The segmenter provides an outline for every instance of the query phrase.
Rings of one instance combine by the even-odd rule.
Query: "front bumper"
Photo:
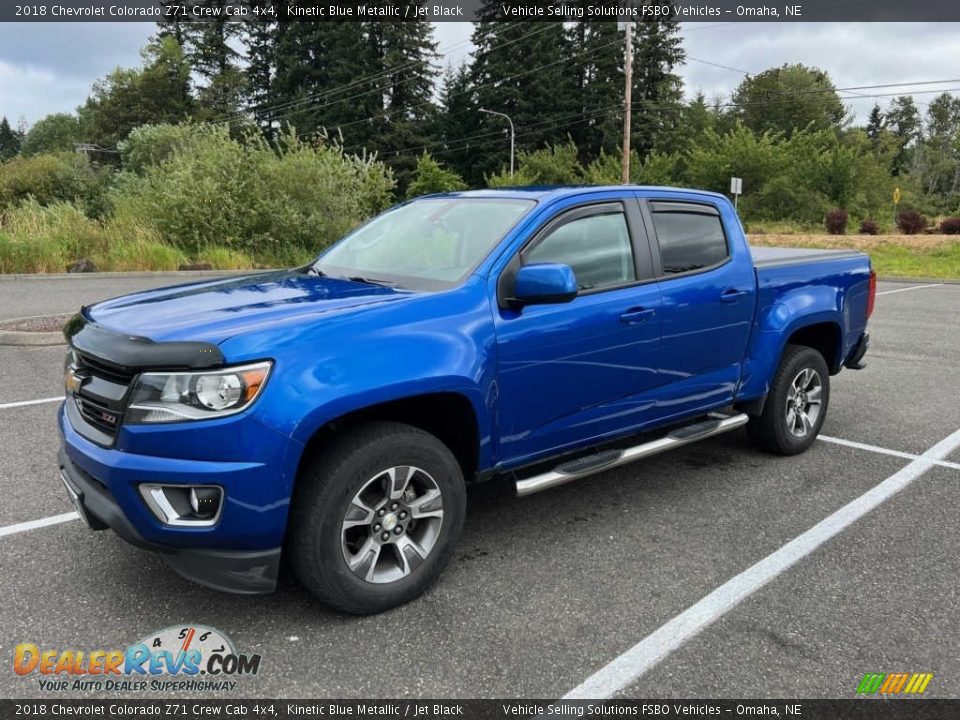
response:
[[[251,462],[243,463],[216,462],[147,456],[99,446],[78,435],[61,407],[59,421],[63,442],[58,456],[61,477],[78,510],[93,530],[111,529],[124,540],[138,547],[157,552],[172,569],[185,578],[222,591],[250,594],[272,592],[276,584],[290,492],[282,468],[266,463]],[[138,492],[139,484],[144,482],[216,484],[224,489],[224,508],[217,525],[201,528],[164,526],[152,513]],[[264,445],[280,441],[266,433],[261,440]]]

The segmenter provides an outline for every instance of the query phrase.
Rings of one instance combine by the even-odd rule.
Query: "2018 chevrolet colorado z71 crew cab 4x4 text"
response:
[[[272,591],[283,552],[303,584],[331,606],[357,614],[380,611],[415,598],[433,582],[451,558],[464,521],[467,482],[506,477],[524,495],[744,425],[763,448],[788,455],[807,449],[821,428],[829,402],[830,378],[844,367],[860,367],[876,285],[867,257],[859,252],[750,249],[731,203],[719,194],[666,188],[586,187],[463,192],[424,197],[397,206],[354,231],[304,268],[206,281],[126,296],[85,307],[68,325],[67,396],[58,418],[64,441],[59,461],[64,484],[80,513],[94,529],[109,527],[136,545],[160,551],[176,571],[203,584],[237,592]]]

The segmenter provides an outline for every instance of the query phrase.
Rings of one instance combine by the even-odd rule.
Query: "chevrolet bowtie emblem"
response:
[[[75,370],[71,368],[68,368],[65,374],[65,386],[67,391],[74,393],[78,392],[83,382],[86,378],[77,374]]]

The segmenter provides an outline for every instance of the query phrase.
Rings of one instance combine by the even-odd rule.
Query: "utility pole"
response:
[[[622,184],[629,184],[630,180],[631,125],[632,91],[632,41],[633,19],[628,16],[627,20],[622,23],[625,37],[624,63],[624,113],[623,136],[622,165]]]

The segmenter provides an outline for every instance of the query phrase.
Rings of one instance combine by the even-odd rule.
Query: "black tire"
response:
[[[757,445],[767,451],[784,455],[793,455],[804,451],[813,443],[821,428],[828,409],[830,388],[828,367],[822,355],[816,350],[806,346],[788,345],[785,349],[761,415],[752,417],[748,425],[748,433]],[[802,420],[795,412],[793,416],[795,422],[793,432],[788,422],[791,399],[794,393],[794,383],[806,369],[816,373],[820,386],[818,413],[802,436],[797,435],[798,425],[803,425]]]
[[[450,561],[462,530],[465,513],[466,495],[462,470],[450,450],[435,437],[414,427],[394,422],[373,422],[347,431],[329,442],[307,462],[301,472],[291,506],[287,548],[291,565],[302,584],[328,606],[347,613],[363,615],[381,612],[408,602],[426,591]],[[407,575],[390,582],[370,582],[358,576],[349,567],[342,544],[343,523],[355,497],[379,473],[398,466],[421,468],[441,492],[443,515],[431,550]],[[395,562],[401,562],[402,551],[395,547],[388,550],[382,546],[379,552],[395,552]]]

